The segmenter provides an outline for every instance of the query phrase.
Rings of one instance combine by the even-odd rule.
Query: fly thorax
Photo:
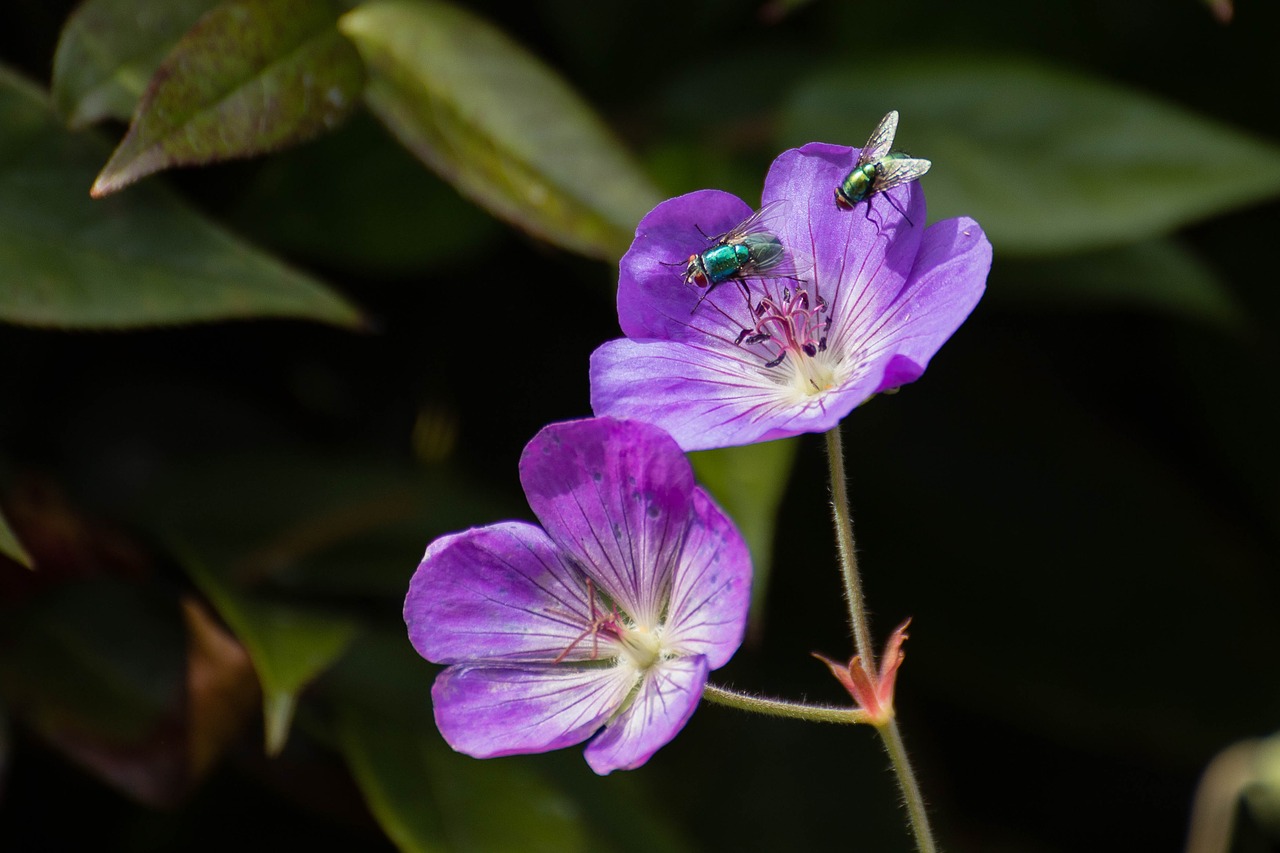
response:
[[[840,186],[836,199],[840,202],[840,195],[844,196],[845,206],[851,206],[864,199],[871,194],[877,175],[878,163],[867,163],[850,171]]]
[[[721,244],[713,247],[702,254],[700,260],[710,282],[716,284],[723,282],[738,272],[743,265],[750,259],[749,251],[746,246],[739,244]]]

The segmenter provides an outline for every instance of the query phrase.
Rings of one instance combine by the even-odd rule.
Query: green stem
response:
[[[856,651],[866,672],[874,678],[875,666],[858,566],[847,492],[841,433],[838,425],[826,433],[832,498],[832,509],[847,604]],[[895,719],[891,717],[887,722],[876,726],[892,764],[908,811],[909,822],[919,853],[937,853],[923,799],[912,769]]]
[[[921,853],[937,853],[923,797],[912,769],[895,719],[891,718],[886,724],[877,728],[894,768],[908,813],[910,827],[915,837],[917,848]]]
[[[833,517],[847,603],[856,652],[860,657],[867,672],[875,673],[874,649],[870,639],[859,572],[847,491],[840,425],[826,432]]]
[[[861,709],[811,705],[744,694],[708,683],[704,689],[703,698],[710,702],[751,712],[772,716],[826,723],[849,724],[869,723],[869,715]]]

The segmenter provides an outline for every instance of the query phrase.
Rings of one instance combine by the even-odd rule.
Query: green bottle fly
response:
[[[925,174],[931,166],[931,160],[913,158],[900,152],[891,151],[899,117],[897,111],[890,111],[880,122],[862,150],[855,166],[835,189],[835,201],[840,208],[851,209],[857,204],[873,195],[916,180]]]
[[[807,256],[785,247],[772,224],[787,213],[786,200],[777,200],[766,205],[731,230],[710,239],[713,245],[700,253],[691,254],[686,263],[683,278],[686,284],[706,289],[698,304],[719,285],[727,281],[737,281],[746,293],[745,280],[753,278],[796,278],[813,266]]]

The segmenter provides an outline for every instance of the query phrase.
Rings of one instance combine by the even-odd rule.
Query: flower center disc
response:
[[[629,661],[639,670],[647,670],[657,663],[661,656],[662,647],[660,639],[656,633],[646,628],[638,627],[629,627],[620,629],[618,638]]]

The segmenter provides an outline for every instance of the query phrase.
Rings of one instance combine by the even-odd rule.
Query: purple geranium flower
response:
[[[812,143],[780,154],[771,167],[763,190],[763,204],[787,199],[789,214],[773,223],[784,245],[812,258],[813,268],[798,277],[748,281],[750,301],[736,282],[723,282],[694,310],[702,292],[681,280],[688,257],[709,247],[703,235],[727,232],[751,214],[751,208],[733,195],[711,189],[664,201],[640,221],[634,242],[620,263],[618,312],[625,338],[604,343],[591,357],[591,401],[596,414],[635,418],[662,426],[687,450],[732,446],[831,429],[854,408],[875,394],[916,380],[932,356],[966,318],[982,295],[991,260],[991,246],[975,221],[961,217],[927,227],[923,191],[914,183],[878,194],[851,210],[841,210],[832,200],[833,190],[858,160],[858,149]]]
[[[531,507],[544,527],[509,521],[442,537],[430,545],[411,582],[403,611],[413,645],[427,660],[448,665],[432,688],[436,724],[453,749],[479,758],[548,751],[592,739],[585,752],[588,763],[599,774],[640,766],[684,726],[699,702],[709,671],[724,665],[741,643],[748,605],[751,567],[747,546],[730,520],[695,483],[690,465],[672,438],[649,424],[603,418],[556,424],[544,428],[527,446],[520,461],[521,480]]]

